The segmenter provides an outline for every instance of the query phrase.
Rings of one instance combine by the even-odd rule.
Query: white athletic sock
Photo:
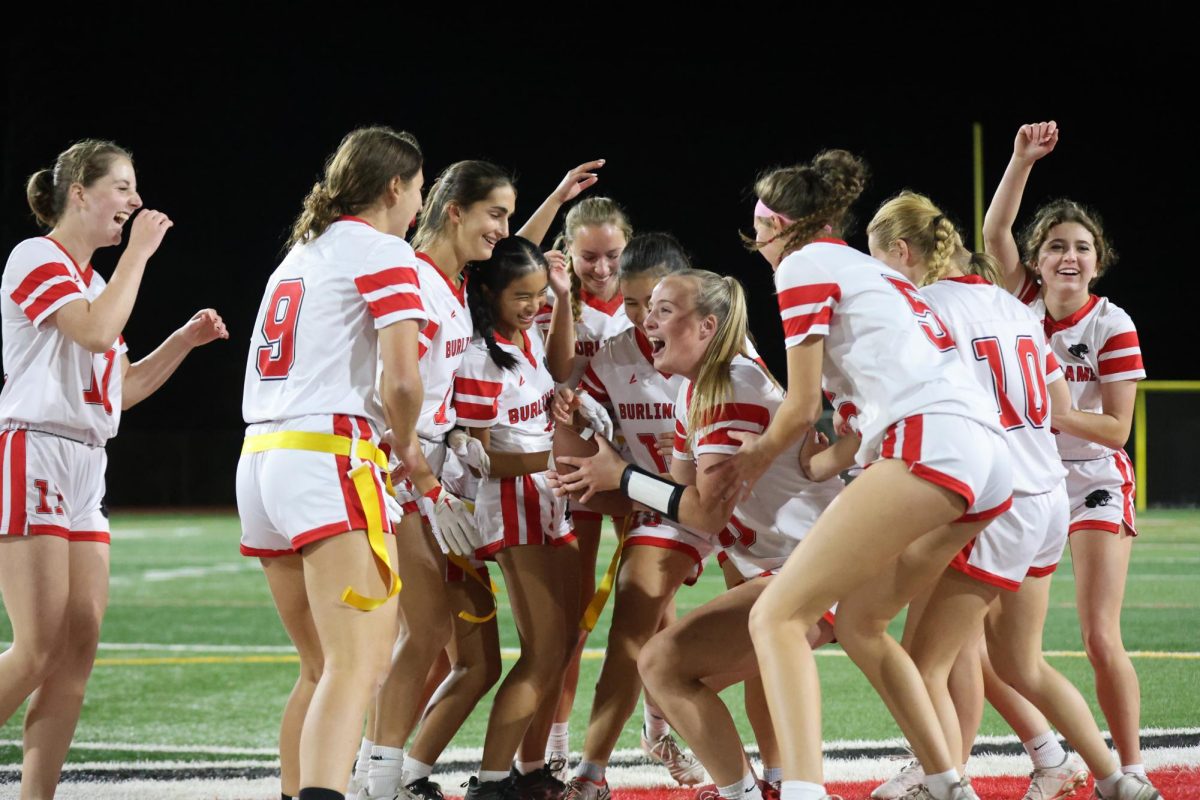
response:
[[[516,761],[516,766],[519,772],[523,775],[531,773],[544,767],[546,763],[545,759],[530,761]]]
[[[1145,767],[1143,763],[1137,763],[1139,764],[1122,765],[1120,771],[1124,774],[1136,774],[1145,777],[1147,774]]]
[[[577,776],[591,781],[595,783],[604,783],[606,768],[593,762],[581,761],[578,766],[576,772]]]
[[[728,786],[718,787],[719,796],[730,800],[741,800],[745,793],[744,780],[740,780],[734,784]]]
[[[497,782],[503,780],[508,777],[509,773],[503,770],[493,771],[486,771],[481,769],[478,773],[477,779],[479,783],[484,783]]]
[[[407,786],[413,782],[421,779],[430,777],[432,773],[433,765],[422,763],[411,757],[406,755],[404,759],[402,773],[403,771],[402,785]]]
[[[551,753],[569,753],[569,722],[557,722],[552,724],[546,747],[547,756]]]
[[[366,738],[362,738],[357,758],[355,769],[356,774],[364,779],[369,768],[370,758],[374,743]]]
[[[1058,766],[1063,763],[1066,755],[1053,731],[1047,731],[1042,734],[1022,743],[1035,768],[1044,769]]]
[[[390,796],[395,794],[400,787],[401,783],[404,752],[402,748],[389,747],[376,745],[372,749],[367,784],[368,792],[372,795]]]
[[[952,769],[945,772],[933,775],[926,774],[925,785],[936,800],[950,800],[953,790],[959,787],[961,779],[957,769]]]
[[[662,711],[644,697],[643,701],[644,717],[644,730],[647,738],[652,742],[669,733],[670,727]]]
[[[764,780],[768,783],[774,784],[782,781],[782,767],[770,767],[764,765],[763,769],[764,775]]]
[[[1103,798],[1109,798],[1114,795],[1117,785],[1120,780],[1124,776],[1122,772],[1118,771],[1103,779],[1095,779],[1095,785],[1096,789]]]
[[[826,796],[826,791],[823,785],[803,781],[785,780],[781,784],[781,800],[823,800]]]
[[[759,787],[757,778],[751,770],[743,778],[743,792],[742,796],[743,800],[763,800],[760,788]]]

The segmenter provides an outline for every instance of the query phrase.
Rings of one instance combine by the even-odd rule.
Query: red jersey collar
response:
[[[614,315],[620,308],[623,304],[624,299],[622,294],[618,292],[607,302],[581,288],[580,293],[580,298],[582,302],[610,317]]]
[[[1054,320],[1047,311],[1043,321],[1045,335],[1049,337],[1053,334],[1066,330],[1074,326],[1090,313],[1098,303],[1100,299],[1097,295],[1089,295],[1088,301],[1078,310],[1060,320]]]
[[[531,351],[531,343],[527,331],[521,329],[522,344],[519,345],[507,339],[497,332],[493,330],[493,337],[497,343],[511,346],[519,350],[524,357],[536,368],[537,362]]]
[[[981,276],[971,274],[973,275],[956,276],[948,277],[942,279],[966,284],[977,285],[991,285],[990,282]]]
[[[648,338],[641,329],[634,327],[636,343],[640,351],[648,362],[653,366],[653,349]],[[666,378],[672,377],[671,373],[666,373],[656,369],[657,371]]]
[[[74,258],[61,243],[49,236],[45,236],[44,238],[51,242],[67,256],[76,272],[84,282],[85,286],[90,286],[91,279],[94,271],[90,262],[85,269],[80,269]]]
[[[459,302],[461,306],[466,307],[466,299],[465,294],[468,277],[466,273],[460,273],[461,280],[461,284],[456,286],[452,280],[443,272],[429,255],[424,252],[418,251],[416,256],[430,265],[443,279],[452,293]]]
[[[375,228],[371,223],[359,217],[351,215],[342,215],[335,220],[336,222],[347,221],[360,223],[372,228]]]

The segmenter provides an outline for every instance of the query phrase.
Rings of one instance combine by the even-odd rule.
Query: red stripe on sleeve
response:
[[[35,301],[25,308],[24,312],[30,321],[36,323],[37,319],[51,306],[63,298],[74,295],[83,296],[73,281],[65,281],[56,284],[41,293]]]
[[[1142,358],[1140,354],[1119,357],[1099,361],[1099,371],[1101,376],[1105,376],[1139,370],[1144,370]]]
[[[428,351],[428,346],[424,341],[418,340],[418,359],[423,358]]]
[[[1131,348],[1140,348],[1138,336],[1135,330],[1111,336],[1098,353],[1101,355],[1113,351]]]
[[[459,418],[484,422],[494,420],[497,416],[498,404],[494,403],[490,405],[462,401],[456,398],[454,402],[454,407]]]
[[[503,384],[499,382],[489,381],[458,376],[455,380],[455,392],[463,394],[495,398],[499,396],[503,389]]]
[[[778,294],[778,301],[781,312],[796,306],[828,302],[831,299],[837,302],[841,300],[840,287],[835,283],[825,283],[821,284],[814,284],[785,289]]]
[[[365,275],[355,277],[355,284],[361,294],[365,294],[389,288],[406,288],[419,289],[420,285],[417,270],[409,267],[396,267]]]
[[[601,380],[589,364],[582,378],[582,384],[594,398],[603,403],[607,403],[611,402],[608,394]]]
[[[698,448],[709,446],[725,446],[740,447],[742,442],[730,436],[730,432],[739,431],[744,432],[744,430],[736,427],[728,427],[726,428],[720,428],[705,435],[697,444]],[[684,453],[684,448],[680,445],[679,450]]]
[[[373,301],[368,302],[368,309],[372,316],[377,319],[402,311],[423,311],[424,308],[419,295],[407,292],[398,294],[390,294]]]
[[[48,280],[59,277],[68,278],[68,282],[74,285],[69,272],[65,264],[58,262],[51,262],[42,265],[30,272],[11,295],[13,301],[19,305],[24,303],[37,289],[41,285]]]
[[[721,422],[743,422],[765,428],[770,424],[770,413],[767,408],[759,405],[744,403],[726,403],[717,406],[705,416],[705,426]]]
[[[1049,374],[1061,368],[1053,352],[1047,350],[1046,369],[1046,374]]]
[[[832,318],[832,309],[827,306],[812,314],[802,315],[789,318],[783,320],[785,337],[790,338],[798,336],[807,336],[812,327],[821,325],[828,326]]]

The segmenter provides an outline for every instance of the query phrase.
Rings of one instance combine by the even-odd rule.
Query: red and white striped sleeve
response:
[[[716,453],[731,455],[735,453],[741,445],[740,441],[730,436],[732,431],[742,431],[761,435],[770,423],[770,410],[764,406],[755,403],[731,402],[718,405],[704,416],[704,425],[697,431],[694,451],[697,457],[705,454]]]
[[[826,336],[836,308],[841,299],[841,288],[826,270],[816,263],[797,254],[784,258],[776,274],[776,284],[785,337],[785,347],[790,349],[801,344],[810,335]]]
[[[500,421],[500,397],[505,387],[498,369],[488,369],[492,364],[485,352],[481,353],[472,348],[462,362],[454,380],[454,405],[459,424],[465,427],[492,427]]]
[[[1023,271],[1022,283],[1013,294],[1021,302],[1028,306],[1033,304],[1040,297],[1040,285],[1033,278],[1032,274],[1027,269]]]
[[[421,299],[416,255],[406,243],[394,237],[387,237],[395,240],[373,250],[370,257],[354,279],[355,286],[367,304],[377,330],[405,320],[416,320],[423,325],[429,319]]]
[[[37,241],[23,243],[13,252],[4,271],[3,282],[4,293],[8,295],[35,327],[39,327],[49,316],[68,303],[85,298],[62,257],[62,253],[49,248],[40,247]]]
[[[1138,336],[1132,321],[1124,312],[1112,314],[1105,322],[1104,331],[1105,339],[1098,352],[1098,369],[1100,382],[1105,383],[1126,380],[1141,380],[1146,378]]]
[[[1048,344],[1044,345],[1045,359],[1045,374],[1047,384],[1064,379],[1065,376],[1057,359]]]
[[[690,461],[695,459],[687,445],[688,432],[687,427],[688,408],[692,395],[692,385],[691,381],[685,381],[681,387],[674,406],[675,418],[675,431],[672,458]]]
[[[603,381],[596,372],[594,368],[596,359],[593,359],[592,363],[589,363],[581,379],[581,387],[587,390],[590,395],[603,405],[611,406],[612,402]]]
[[[430,319],[422,330],[418,333],[418,359],[424,358],[429,349],[436,334],[441,326],[435,321]]]
[[[553,308],[553,295],[548,293],[547,300],[536,313],[534,318],[534,322],[541,332],[544,338],[548,334],[551,324]]]

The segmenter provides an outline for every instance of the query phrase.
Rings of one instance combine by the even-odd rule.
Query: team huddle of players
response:
[[[421,149],[412,135],[376,126],[345,136],[294,224],[287,254],[267,283],[252,335],[243,394],[247,434],[236,476],[243,555],[260,558],[277,610],[302,662],[279,729],[282,797],[441,800],[435,763],[480,699],[497,684],[479,769],[466,788],[468,800],[609,800],[605,769],[622,729],[643,697],[642,748],[683,786],[711,780],[713,798],[825,799],[815,648],[836,640],[877,690],[913,749],[914,761],[871,794],[876,798],[976,798],[965,771],[986,697],[1013,727],[1035,763],[1027,798],[1067,797],[1094,775],[1097,798],[1159,798],[1140,761],[1138,680],[1120,641],[1119,612],[1133,537],[1133,470],[1123,451],[1142,365],[1136,330],[1124,311],[1089,290],[1115,258],[1096,214],[1067,199],[1040,208],[1018,240],[1013,230],[1030,168],[1058,143],[1055,123],[1023,125],[984,224],[987,254],[968,252],[957,229],[931,199],[905,190],[880,206],[868,226],[869,256],[842,241],[844,221],[867,181],[867,165],[843,150],[761,175],[748,245],[773,268],[788,366],[780,381],[753,350],[743,289],[735,278],[693,268],[681,244],[665,233],[638,234],[614,200],[586,195],[604,161],[574,168],[513,236],[516,191],[510,172],[482,160],[453,163],[425,191]],[[77,717],[103,607],[98,589],[75,569],[107,564],[107,521],[101,514],[104,445],[121,410],[160,386],[192,347],[227,333],[217,313],[206,309],[146,359],[129,365],[120,336],[145,266],[171,222],[143,210],[108,288],[86,265],[94,248],[119,243],[123,224],[140,205],[127,152],[95,142],[76,145],[30,183],[30,202],[51,234],[19,244],[4,270],[3,535],[27,543],[19,559],[0,559],[0,577],[17,644],[0,658],[0,691],[8,717],[36,689],[26,725],[25,781],[53,790]],[[1050,578],[1070,542],[1082,631],[1118,759],[1113,757],[1082,695],[1041,656]],[[613,617],[579,763],[570,767],[569,719],[584,642],[607,600]],[[673,599],[717,554],[728,591],[676,620]],[[521,654],[502,679],[491,561],[502,573]],[[763,763],[754,772],[720,690],[740,681]],[[70,561],[56,618],[32,613],[37,576]],[[618,555],[596,581],[602,516],[619,531]],[[834,439],[815,431],[826,401],[834,407]],[[887,635],[888,622],[908,608],[902,643]],[[556,243],[544,243],[561,208],[570,203]],[[96,629],[79,641],[79,617]]]

